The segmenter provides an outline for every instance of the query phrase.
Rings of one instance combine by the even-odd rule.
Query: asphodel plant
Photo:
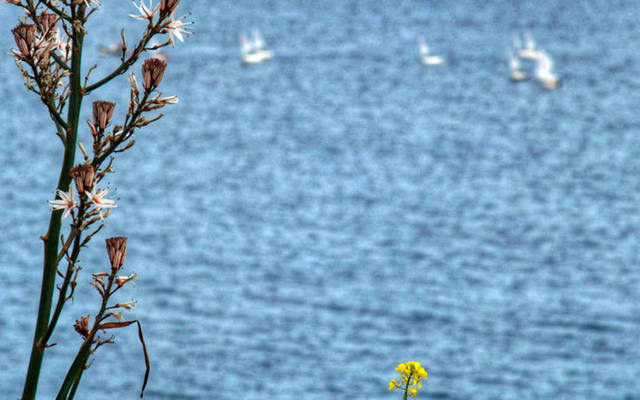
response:
[[[176,96],[163,97],[158,90],[168,62],[153,52],[183,39],[187,24],[175,17],[180,0],[161,0],[155,6],[142,0],[135,7],[138,13],[130,16],[147,24],[135,46],[129,48],[122,29],[118,54],[121,62],[112,72],[100,77],[91,76],[96,67],[83,66],[83,40],[86,35],[89,19],[102,4],[97,0],[3,0],[24,10],[24,16],[12,30],[16,46],[11,52],[27,89],[38,96],[50,118],[62,146],[60,174],[50,202],[52,208],[47,232],[41,236],[44,247],[41,293],[30,358],[21,400],[35,400],[45,352],[54,350],[52,338],[59,318],[66,304],[72,299],[83,268],[78,263],[80,252],[104,226],[106,219],[117,205],[114,200],[108,198],[108,188],[102,185],[103,178],[114,171],[112,166],[116,155],[134,146],[133,136],[136,131],[162,117],[158,110],[167,105],[179,102]],[[144,393],[150,366],[140,323],[136,320],[127,320],[122,313],[133,308],[134,302],[117,302],[111,298],[121,288],[135,278],[136,274],[122,275],[127,243],[125,236],[105,239],[110,268],[92,273],[91,284],[99,294],[99,305],[94,315],[80,316],[73,327],[81,336],[82,341],[57,394],[57,399],[72,399],[90,362],[89,358],[104,344],[113,343],[112,330],[136,324],[144,355],[145,370],[140,397]],[[84,127],[92,143],[90,148],[78,140],[81,108],[86,97],[111,81],[125,74],[140,58],[144,58],[139,80],[134,72],[128,75],[129,103],[119,113],[115,103],[106,100],[92,102],[92,117]],[[152,45],[151,39],[160,36],[160,44]],[[81,153],[80,162],[76,163],[76,149]]]

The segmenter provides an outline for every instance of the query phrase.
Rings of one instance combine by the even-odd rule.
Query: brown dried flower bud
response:
[[[58,17],[56,14],[43,12],[38,18],[38,21],[42,28],[44,33],[49,33],[55,31],[55,25],[58,21]]]
[[[109,123],[114,111],[115,103],[104,101],[94,101],[93,104],[93,111],[94,125],[103,131]]]
[[[120,307],[124,308],[129,311],[135,309],[136,303],[134,300],[124,303],[118,303],[113,306],[115,307]]]
[[[89,164],[82,164],[75,167],[70,170],[70,174],[74,181],[78,192],[81,196],[85,191],[88,192],[92,190],[95,171],[93,165]]]
[[[21,23],[12,29],[15,41],[22,55],[26,57],[30,55],[30,50],[33,46],[35,41],[36,27],[34,24],[29,24]]]
[[[87,123],[90,128],[91,134],[94,139],[94,147],[96,142],[99,142],[101,135],[99,137],[99,133],[93,122],[89,120],[87,120]]]
[[[134,95],[137,96],[139,92],[137,80],[134,73],[132,71],[129,76],[130,86],[131,84],[131,89]]]
[[[178,5],[180,0],[161,0],[160,7],[160,12],[164,14],[168,14],[173,13],[176,9]]]
[[[144,89],[148,91],[158,86],[162,80],[165,69],[167,64],[166,61],[156,58],[152,58],[145,60],[145,61],[142,67],[142,73],[144,81]]]
[[[113,237],[106,239],[106,244],[107,250],[111,264],[112,270],[117,271],[123,265],[125,258],[127,249],[126,247],[127,237]]]
[[[133,280],[133,279],[138,275],[134,273],[129,276],[120,276],[116,277],[115,281],[119,288],[120,287],[121,287],[129,281]]]
[[[87,317],[81,317],[78,321],[77,319],[74,325],[75,330],[84,337],[86,338],[89,334],[89,325],[90,315],[85,316]]]

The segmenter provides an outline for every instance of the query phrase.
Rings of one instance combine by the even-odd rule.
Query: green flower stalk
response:
[[[409,361],[400,364],[394,369],[400,373],[398,379],[399,380],[393,379],[389,382],[388,390],[395,391],[399,390],[403,391],[403,400],[407,400],[408,397],[416,397],[418,390],[422,388],[422,383],[420,382],[424,379],[428,379],[428,372],[423,368],[419,362],[415,361]]]

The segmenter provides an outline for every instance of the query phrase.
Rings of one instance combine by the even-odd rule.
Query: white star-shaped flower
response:
[[[57,195],[61,198],[56,200],[48,201],[51,206],[54,210],[58,210],[63,209],[64,211],[62,217],[62,219],[66,218],[70,214],[73,209],[77,205],[75,199],[75,190],[72,185],[69,188],[69,192],[64,192],[60,190],[57,190]]]
[[[153,0],[150,0],[148,8],[145,4],[144,0],[140,0],[140,6],[136,5],[133,1],[134,6],[137,8],[140,13],[139,15],[135,15],[131,14],[129,15],[131,18],[145,20],[145,19],[152,20],[159,8],[158,4],[155,8],[151,5]]]
[[[193,32],[191,32],[185,29],[184,30],[185,26],[192,24],[190,23],[185,23],[180,20],[175,20],[174,18],[175,10],[171,17],[171,21],[165,26],[166,33],[168,33],[170,37],[169,39],[173,47],[174,45],[174,36],[182,42],[184,42],[184,38],[182,34],[189,34]]]
[[[117,206],[114,200],[103,198],[108,192],[108,188],[103,189],[99,190],[94,188],[91,193],[86,193],[88,199],[92,202],[94,206],[99,212],[101,219],[105,218],[102,213],[102,209],[107,208],[113,208]]]

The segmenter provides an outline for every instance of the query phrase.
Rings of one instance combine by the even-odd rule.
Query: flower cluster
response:
[[[75,197],[75,191],[72,185],[67,193],[60,190],[57,190],[58,199],[49,201],[49,203],[54,210],[64,210],[62,218],[66,218],[69,214],[73,214],[73,210],[78,207]],[[102,209],[107,208],[112,208],[117,207],[115,201],[105,198],[105,196],[108,192],[107,188],[96,190],[95,188],[91,193],[85,191],[88,201],[92,204],[99,215],[102,221],[106,215],[102,214]]]
[[[153,7],[153,0],[149,0],[149,5],[145,5],[145,0],[140,0],[139,6],[134,2],[134,7],[138,10],[139,14],[129,14],[131,18],[142,20],[146,20],[153,25],[154,18],[159,15],[160,32],[169,35],[168,42],[163,45],[170,44],[174,46],[175,42],[174,37],[180,41],[184,41],[183,34],[189,34],[192,32],[185,29],[187,25],[192,24],[175,18],[175,13],[180,0],[161,0],[159,4]]]
[[[86,25],[89,19],[102,5],[102,0],[0,0],[24,9],[24,15],[11,31],[16,46],[10,51],[22,76],[26,89],[38,95],[55,126],[55,133],[60,139],[65,152],[54,199],[49,201],[52,210],[48,233],[40,238],[45,242],[43,278],[40,297],[52,300],[40,304],[33,348],[22,399],[34,399],[45,349],[53,345],[49,342],[66,302],[74,298],[79,272],[87,266],[80,264],[80,252],[104,226],[104,220],[117,205],[102,182],[106,175],[115,171],[112,166],[116,153],[122,153],[134,145],[133,132],[160,119],[164,114],[148,114],[165,106],[179,103],[177,95],[164,97],[159,90],[167,65],[168,56],[152,55],[156,50],[174,44],[174,40],[184,41],[188,24],[175,16],[181,0],[133,0],[138,13],[130,17],[146,22],[146,27],[133,48],[128,48],[123,30],[120,65],[102,77],[94,78],[96,66],[89,68],[83,78],[79,65],[84,48],[83,39],[87,33]],[[137,273],[123,274],[127,250],[127,237],[119,236],[105,239],[111,269],[93,273],[91,284],[101,296],[99,312],[79,317],[73,328],[85,339],[68,371],[56,398],[72,398],[83,370],[89,366],[89,358],[102,344],[113,343],[113,336],[104,338],[104,331],[137,324],[146,367],[141,392],[142,397],[149,376],[150,364],[139,320],[126,320],[121,313],[134,308],[136,301],[116,302],[112,296],[123,287],[134,282]],[[93,101],[92,117],[87,121],[93,153],[88,152],[81,140],[79,121],[83,102],[95,91],[128,71],[146,51],[151,57],[143,62],[140,89],[134,72],[129,75],[130,95],[128,107],[104,100]],[[62,219],[71,216],[68,230],[61,231]],[[83,161],[73,166],[77,151],[82,153]],[[165,36],[164,43],[155,44],[155,38]],[[57,302],[52,301],[56,288],[58,292]]]
[[[57,26],[60,19],[58,16],[52,13],[43,12],[42,14],[33,16],[33,24],[22,22],[11,30],[14,37],[18,50],[12,50],[10,54],[20,61],[39,64],[42,70],[46,70],[49,68],[42,68],[50,65],[49,55],[56,50],[61,52],[57,55],[66,60],[69,56],[67,43],[61,39],[59,30]],[[37,77],[33,76],[31,78],[35,79]]]
[[[106,302],[114,293],[128,282],[133,281],[138,275],[134,273],[128,276],[124,275],[121,276],[117,275],[124,263],[127,251],[127,237],[112,237],[105,239],[106,247],[111,266],[111,272],[104,272],[94,273],[92,285],[96,289]],[[134,308],[134,303],[119,303],[106,309],[112,309],[123,308],[130,310]],[[105,277],[107,280],[105,283]]]
[[[394,369],[399,372],[399,381],[395,379],[392,379],[389,384],[389,390],[394,391],[399,389],[404,391],[404,398],[406,399],[407,395],[412,397],[416,396],[418,391],[422,386],[421,381],[428,378],[428,372],[422,367],[420,363],[416,361],[410,361],[400,364]]]

